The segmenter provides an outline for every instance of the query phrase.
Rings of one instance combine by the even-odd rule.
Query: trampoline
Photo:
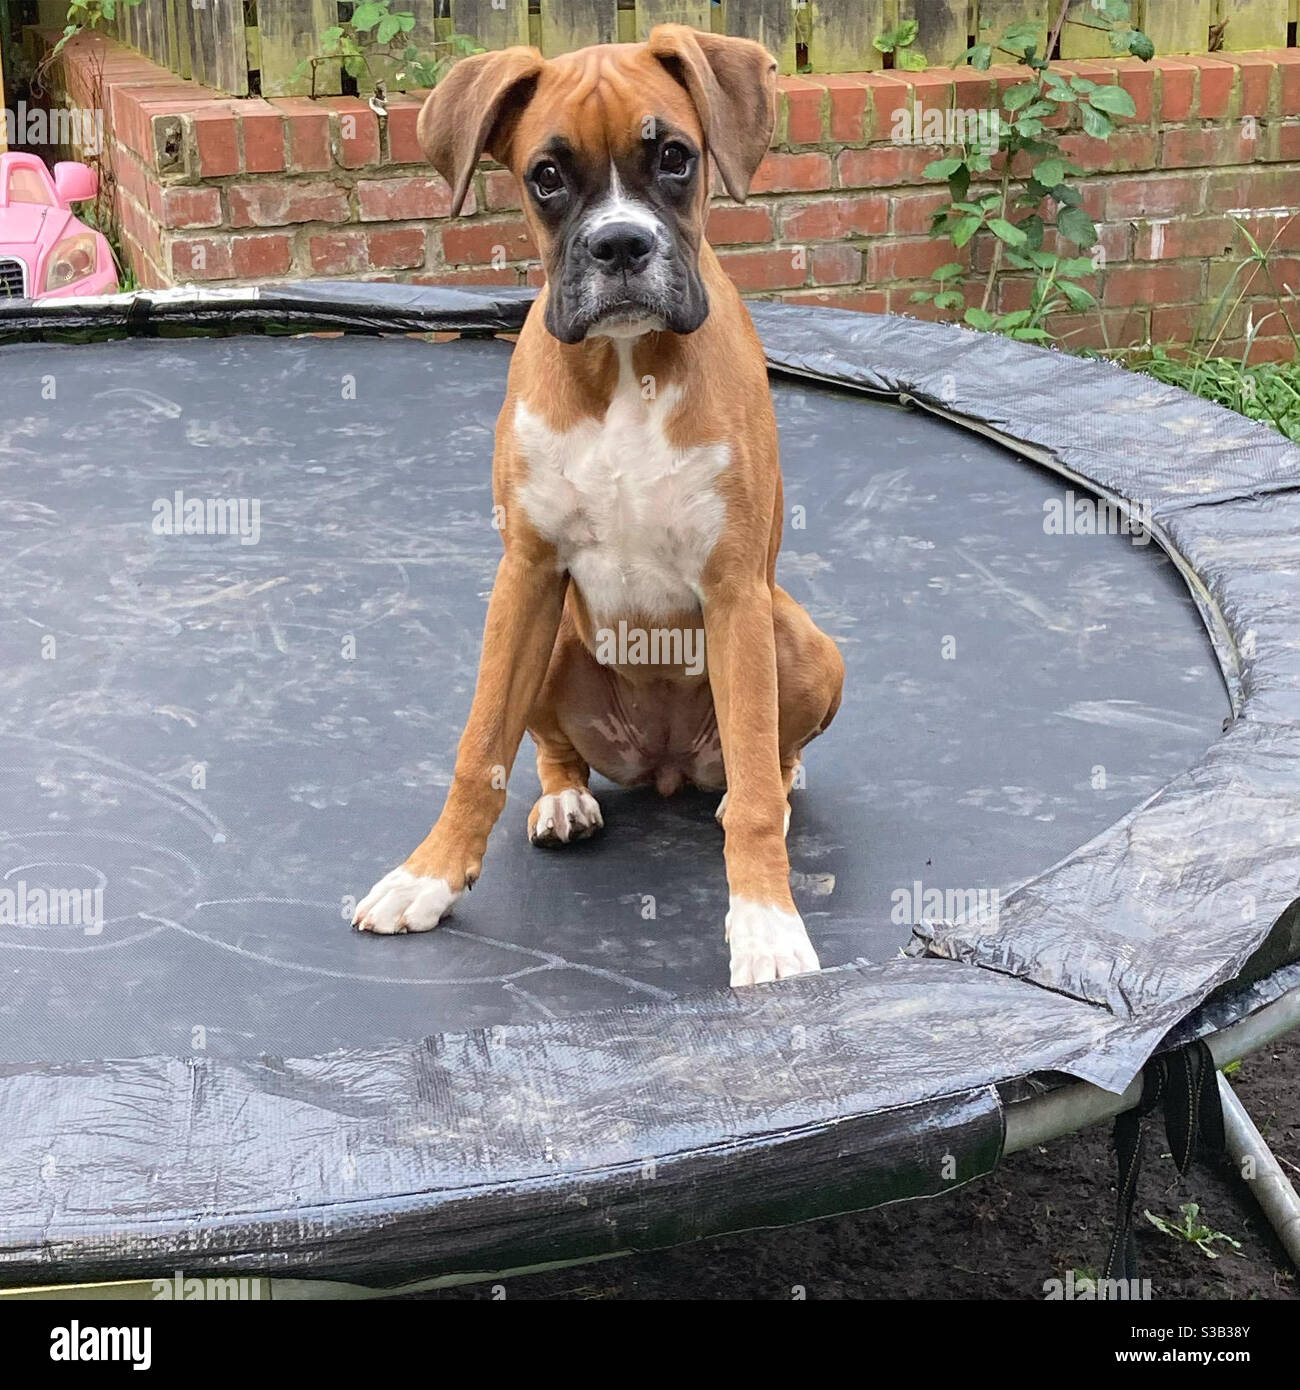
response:
[[[714,796],[617,789],[596,779],[606,832],[560,852],[533,849],[523,828],[537,785],[526,739],[479,884],[436,933],[387,939],[348,930],[354,899],[424,833],[439,808],[473,687],[483,614],[499,553],[489,492],[493,427],[527,294],[320,283],[262,291],[140,293],[106,300],[0,306],[4,806],[0,810],[0,1285],[48,1285],[238,1272],[383,1290],[597,1257],[940,1193],[990,1171],[1003,1153],[1132,1104],[1147,1059],[1205,1037],[1223,1062],[1300,1022],[1300,450],[1234,414],[1121,370],[941,325],[782,305],[752,305],[772,370],[787,496],[778,579],[840,645],[848,670],[842,711],[808,753],[789,834],[792,884],[824,972],[736,992],[726,989],[726,888]]]

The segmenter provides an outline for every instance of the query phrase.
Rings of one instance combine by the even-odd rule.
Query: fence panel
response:
[[[1061,56],[1066,59],[1113,56],[1107,33],[1079,22],[1082,19],[1092,17],[1095,11],[1094,0],[1071,0],[1067,21],[1062,31],[1060,47]]]
[[[618,0],[543,0],[540,17],[541,49],[546,56],[551,57],[596,43],[615,42],[618,37]]]
[[[1046,44],[1047,34],[1060,7],[1056,0],[976,0],[975,26],[972,31],[981,43],[995,40],[1014,24],[1033,22],[1043,34],[1038,50],[1041,55]],[[1015,61],[1005,54],[996,55],[995,61],[1006,62]]]
[[[242,0],[204,0],[203,4],[191,9],[191,20],[194,43],[192,49],[193,77],[202,84],[236,96],[246,95],[248,91],[246,48]]]
[[[709,0],[636,0],[635,14],[636,18],[635,36],[637,40],[644,40],[652,28],[661,23],[679,23],[707,31],[711,29],[711,8]]]
[[[731,35],[751,38],[763,43],[778,60],[781,73],[793,73],[796,69],[796,33],[797,13],[792,0],[731,0],[726,9],[726,32]]]
[[[1234,51],[1286,46],[1287,28],[1290,16],[1289,0],[1217,0],[1216,22],[1223,24],[1223,49]]]
[[[883,56],[873,47],[873,40],[888,28],[886,0],[812,0],[807,42],[809,65],[813,71],[830,73],[875,70],[883,67]]]
[[[340,70],[338,62],[322,62],[315,67],[315,87],[311,69],[298,73],[299,65],[318,53],[322,31],[338,22],[338,0],[258,0],[258,26],[260,37],[260,80],[263,97],[297,95],[332,95],[341,92]]]
[[[918,22],[919,31],[913,47],[925,56],[931,65],[949,65],[956,61],[968,48],[970,9],[969,0],[898,0],[898,17],[900,21],[911,19]]]
[[[474,38],[486,49],[498,49],[529,42],[528,0],[451,0],[450,10],[453,32],[469,35]]]
[[[1143,28],[1151,38],[1159,55],[1191,53],[1203,53],[1208,50],[1210,29],[1214,21],[1215,0],[1146,0]]]

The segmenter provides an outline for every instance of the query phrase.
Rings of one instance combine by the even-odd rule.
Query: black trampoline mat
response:
[[[0,887],[54,901],[61,890],[102,889],[103,928],[0,921],[0,1059],[19,1062],[149,1054],[299,1055],[643,1001],[726,985],[725,880],[715,795],[624,791],[594,778],[607,829],[599,840],[549,853],[527,845],[524,820],[537,792],[531,743],[525,739],[479,884],[436,933],[383,939],[348,930],[353,901],[419,842],[440,807],[473,688],[483,613],[501,545],[491,523],[490,458],[510,350],[503,342],[248,338],[5,348],[5,418],[0,422],[4,805],[0,813]],[[1043,503],[1068,498],[1069,484],[976,435],[922,414],[813,386],[776,381],[787,507],[779,581],[841,645],[848,667],[844,704],[830,732],[810,746],[788,837],[795,895],[824,965],[890,958],[907,942],[922,890],[1005,890],[1046,868],[1182,772],[1218,736],[1228,703],[1213,655],[1183,581],[1160,551],[1119,535],[1046,535]],[[152,526],[179,489],[185,498],[257,499],[260,536],[158,535]]]

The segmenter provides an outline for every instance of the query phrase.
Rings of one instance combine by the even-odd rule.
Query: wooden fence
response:
[[[933,65],[953,62],[985,24],[994,36],[1012,22],[1037,21],[1045,27],[1058,8],[1057,0],[390,0],[391,10],[415,14],[414,42],[424,50],[455,33],[470,35],[487,49],[530,42],[550,56],[593,42],[642,39],[655,24],[668,21],[759,39],[779,58],[782,72],[812,71],[826,73],[880,69],[886,62],[872,42],[903,19],[915,18],[921,27],[914,46]],[[312,90],[312,78],[298,70],[303,60],[319,52],[319,35],[352,9],[337,0],[145,0],[120,14],[118,36],[176,73],[237,96],[259,90],[263,96],[304,95]],[[1286,46],[1300,12],[1300,0],[1133,0],[1134,17],[1164,54]],[[1105,35],[1078,24],[1068,24],[1061,38],[1064,58],[1103,55],[1110,52]],[[316,68],[316,95],[339,92],[338,65],[324,64]],[[1070,0],[1074,8],[1085,12],[1096,0]]]

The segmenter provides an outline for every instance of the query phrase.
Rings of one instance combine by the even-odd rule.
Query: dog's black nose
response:
[[[654,234],[643,226],[629,222],[612,222],[601,227],[592,233],[587,241],[590,255],[606,270],[614,273],[635,272],[643,268],[655,246]]]

